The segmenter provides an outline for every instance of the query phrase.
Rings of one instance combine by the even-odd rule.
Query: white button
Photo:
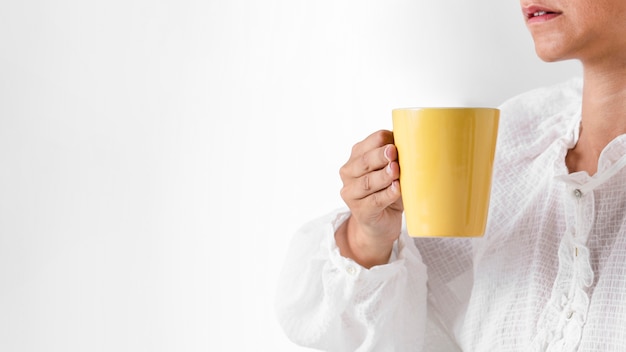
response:
[[[579,189],[575,189],[573,193],[576,198],[581,198],[583,195],[582,191]]]
[[[350,266],[346,267],[346,272],[351,275],[355,275],[356,273],[356,268],[353,266]]]

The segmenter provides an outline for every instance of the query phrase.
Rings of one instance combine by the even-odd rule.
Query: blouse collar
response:
[[[580,136],[581,122],[581,115],[580,110],[573,117],[565,135],[560,139],[561,143],[559,143],[560,149],[556,163],[557,165],[557,178],[574,185],[581,186],[588,190],[594,189],[611,178],[626,166],[626,134],[622,134],[611,141],[602,151],[599,158],[597,172],[592,177],[585,171],[569,173],[565,164],[565,157],[569,149],[573,148],[576,144]]]

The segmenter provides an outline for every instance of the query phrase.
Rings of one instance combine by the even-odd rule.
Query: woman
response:
[[[279,320],[292,340],[307,346],[336,351],[626,351],[626,134],[626,2],[619,0],[521,0],[522,11],[539,57],[546,61],[578,59],[584,67],[583,81],[573,80],[557,86],[535,90],[503,103],[488,229],[483,239],[410,239],[402,230],[402,207],[397,156],[391,131],[378,131],[354,146],[352,154],[340,173],[344,185],[341,194],[350,212],[335,212],[304,227],[294,239],[279,288],[278,307]]]

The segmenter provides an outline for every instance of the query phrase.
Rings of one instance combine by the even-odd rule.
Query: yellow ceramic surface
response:
[[[490,108],[410,108],[393,110],[393,131],[400,164],[400,182],[406,220],[409,234],[414,237],[478,237],[484,234],[488,212],[492,172],[499,119],[499,110]]]

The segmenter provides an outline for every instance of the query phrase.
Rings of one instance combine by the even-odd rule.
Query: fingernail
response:
[[[390,175],[392,174],[391,162],[390,164],[389,162],[386,168],[386,172]]]
[[[387,160],[387,161],[391,161],[390,148],[392,147],[388,146],[387,146],[384,151],[384,155]]]

